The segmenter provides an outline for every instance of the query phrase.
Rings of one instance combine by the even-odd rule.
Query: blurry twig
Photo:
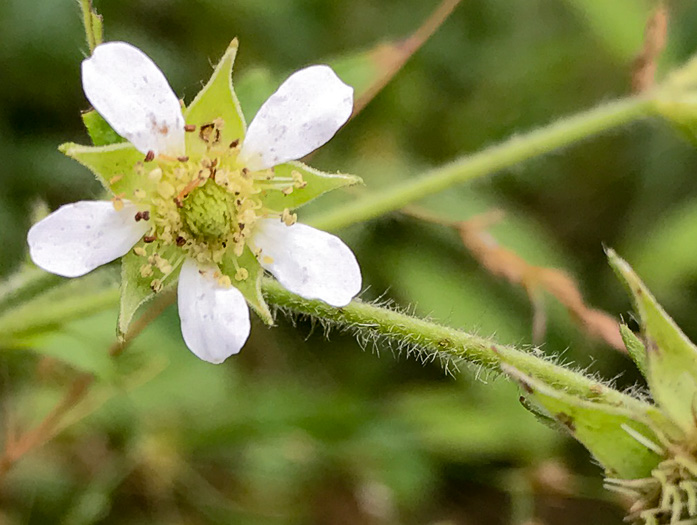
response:
[[[443,24],[461,2],[461,0],[443,0],[427,20],[410,36],[395,43],[385,44],[378,47],[372,52],[375,61],[384,68],[379,76],[365,93],[356,100],[352,117],[359,113],[389,82],[400,70],[413,54],[417,52],[423,45]]]
[[[0,461],[0,479],[10,470],[18,460],[31,451],[43,445],[55,435],[56,431],[64,417],[76,407],[88,394],[95,378],[92,374],[83,373],[76,377],[68,387],[63,398],[36,427],[18,436],[15,430],[9,430]],[[109,347],[108,352],[112,357],[116,357],[122,353],[133,340],[173,302],[175,294],[171,292],[164,292],[141,317],[132,324],[131,328],[123,338],[116,341]],[[12,420],[9,415],[7,420]],[[17,428],[13,423],[12,427]]]
[[[495,210],[461,222],[443,220],[422,211],[409,208],[407,213],[420,219],[448,226],[457,230],[464,245],[482,266],[493,275],[503,278],[512,284],[521,286],[526,292],[534,309],[533,334],[534,342],[540,342],[546,330],[546,315],[543,308],[543,296],[541,292],[546,292],[556,298],[579,323],[588,334],[603,341],[618,350],[626,351],[620,334],[618,322],[609,314],[586,305],[575,281],[562,270],[532,265],[514,252],[499,245],[493,237],[486,230],[505,216],[501,210]]]
[[[669,13],[665,3],[661,1],[647,22],[642,50],[634,61],[632,77],[632,88],[634,93],[641,93],[653,87],[654,83],[658,60],[665,47],[667,38]]]

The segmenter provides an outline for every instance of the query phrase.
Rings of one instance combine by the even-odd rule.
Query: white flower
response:
[[[93,55],[82,63],[83,88],[89,101],[112,127],[144,154],[182,156],[186,154],[185,122],[180,103],[161,71],[143,52],[125,42],[112,42],[97,46]],[[239,161],[250,171],[259,171],[303,157],[328,141],[351,116],[354,90],[342,82],[328,66],[310,66],[291,75],[263,105],[249,126],[239,152]],[[44,270],[67,277],[81,276],[128,253],[150,229],[147,220],[132,220],[139,208],[124,198],[122,208],[109,201],[84,201],[63,206],[32,227],[27,235],[32,260]],[[302,224],[287,225],[278,218],[262,218],[254,221],[254,231],[246,242],[253,247],[261,265],[290,291],[308,299],[318,299],[337,307],[346,306],[361,289],[360,268],[351,250],[337,237]],[[178,305],[184,341],[194,354],[206,361],[219,363],[240,350],[248,338],[250,327],[249,311],[243,294],[235,287],[221,282],[219,270],[212,261],[204,263],[189,256],[182,264],[178,285]]]

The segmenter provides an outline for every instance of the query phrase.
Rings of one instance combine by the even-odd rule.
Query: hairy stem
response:
[[[102,17],[93,9],[92,0],[78,0],[82,13],[83,23],[85,31],[86,39],[91,54],[97,46],[103,42],[103,34]]]
[[[471,155],[467,155],[406,182],[373,192],[346,205],[323,214],[319,214],[304,221],[320,229],[335,230],[374,218],[402,207],[455,185],[488,175],[521,162],[561,148],[583,139],[650,115],[653,107],[653,99],[645,97],[632,97],[605,104],[579,114],[559,120],[547,126],[520,136],[514,136],[503,142]]]
[[[276,280],[264,279],[263,290],[268,302],[279,307],[368,335],[391,340],[398,344],[403,343],[420,352],[427,359],[439,358],[456,365],[461,362],[466,362],[499,372],[502,364],[511,366],[556,387],[563,388],[566,392],[579,395],[586,398],[620,405],[643,412],[651,409],[650,405],[610,388],[579,373],[548,361],[534,352],[528,352],[506,345],[497,344],[492,340],[392,310],[355,300],[344,308],[335,308],[320,301],[304,299],[286,290]]]

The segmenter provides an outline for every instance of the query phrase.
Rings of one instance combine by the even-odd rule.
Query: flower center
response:
[[[233,220],[235,216],[235,209],[233,196],[214,181],[209,179],[204,185],[195,189],[184,201],[180,213],[184,223],[193,236],[214,239],[221,239],[229,235],[233,229]]]
[[[269,217],[276,217],[288,224],[295,222],[295,215],[286,210],[281,211],[268,209],[264,205],[262,195],[268,191],[281,191],[286,194],[305,185],[299,172],[287,180],[275,179],[273,169],[251,172],[238,164],[239,146],[237,139],[230,144],[221,144],[222,120],[200,127],[197,139],[203,142],[204,147],[192,148],[198,151],[179,158],[149,155],[135,166],[139,186],[131,192],[115,197],[114,205],[118,207],[121,197],[131,200],[141,209],[133,219],[148,221],[151,228],[143,238],[144,243],[133,251],[145,259],[140,274],[145,278],[153,278],[151,286],[156,292],[161,288],[163,282],[183,257],[178,251],[204,265],[221,263],[228,253],[237,269],[236,280],[244,280],[248,273],[238,265],[237,259],[241,257],[259,219]]]

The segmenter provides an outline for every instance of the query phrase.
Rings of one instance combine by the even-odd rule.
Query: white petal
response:
[[[339,307],[347,305],[360,290],[362,281],[360,268],[352,251],[338,237],[303,224],[286,225],[277,219],[265,219],[260,223],[253,239],[254,245],[262,250],[259,261],[264,268],[273,274],[280,283],[290,291],[308,299],[319,299],[333,306]]]
[[[353,88],[343,83],[328,65],[315,65],[296,72],[288,78],[270,98],[265,102],[249,126],[240,154],[240,160],[251,170],[265,169],[292,160],[299,159],[313,151],[330,140],[351,115],[353,106]]]
[[[179,277],[178,292],[178,306],[182,332],[185,343],[192,352],[201,359],[216,364],[221,363],[230,356],[239,352],[246,341],[250,332],[250,322],[248,306],[241,292],[236,287],[221,287],[213,276],[214,268],[201,269],[193,259],[187,259],[184,263]]]
[[[116,211],[111,201],[82,201],[63,206],[33,226],[28,233],[28,241],[31,257],[36,265],[49,272],[66,277],[77,277],[85,274],[102,265],[112,261],[126,254],[149,229],[147,221],[135,222],[135,215],[138,209],[133,203],[125,202],[122,211]]]
[[[87,98],[94,107],[114,129],[118,133],[132,143],[137,149],[146,154],[151,150],[155,153],[167,153],[171,155],[184,155],[184,121],[179,101],[169,85],[163,73],[150,58],[137,48],[124,42],[109,42],[96,47],[92,56],[82,62],[82,84]]]

